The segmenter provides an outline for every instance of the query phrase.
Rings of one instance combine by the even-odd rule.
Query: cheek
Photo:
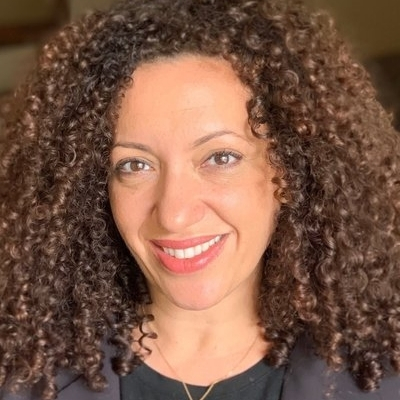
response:
[[[263,177],[246,181],[246,177],[244,177],[241,182],[235,184],[217,188],[214,192],[214,196],[220,207],[235,210],[235,212],[243,212],[249,215],[262,213],[275,214],[279,208],[279,203],[275,198],[274,194],[276,187],[267,178]]]
[[[240,192],[236,198],[238,222],[243,228],[244,232],[248,232],[249,240],[256,246],[263,246],[263,251],[268,244],[276,226],[276,217],[280,207],[279,203],[274,196],[275,186],[267,179],[263,177],[253,181],[248,185],[243,185]]]
[[[138,199],[131,191],[110,186],[109,191],[109,196],[112,214],[117,227],[121,235],[125,241],[136,234],[141,223],[141,219],[144,213],[140,206],[144,203]]]
[[[227,191],[218,197],[219,216],[235,231],[239,238],[241,244],[245,243],[245,249],[246,253],[255,251],[256,255],[264,251],[268,244],[275,229],[276,223],[276,216],[279,209],[279,204],[274,197],[274,187],[265,183],[258,183],[254,182],[250,185],[240,185],[235,190]]]

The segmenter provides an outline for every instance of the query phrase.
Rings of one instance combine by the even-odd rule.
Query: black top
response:
[[[206,398],[206,400],[279,400],[280,398],[284,373],[284,368],[273,368],[267,365],[265,361],[262,360],[256,364],[245,372],[222,381],[216,384]],[[164,376],[160,374],[145,364],[137,368],[130,375],[120,378],[121,390],[121,400],[188,400],[188,397],[181,382]],[[208,387],[187,385],[194,400],[198,400],[206,391]]]

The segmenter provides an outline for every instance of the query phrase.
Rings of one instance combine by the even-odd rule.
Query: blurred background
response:
[[[400,0],[305,0],[311,6],[328,10],[335,18],[340,30],[351,43],[356,54],[370,72],[379,91],[380,98],[385,107],[395,115],[395,126],[400,130]],[[38,49],[45,41],[49,35],[67,22],[76,18],[91,9],[100,9],[108,7],[114,0],[0,0],[0,98],[12,91],[18,81],[22,79],[32,64]]]

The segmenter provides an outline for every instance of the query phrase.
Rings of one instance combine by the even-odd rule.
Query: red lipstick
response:
[[[215,235],[213,236],[206,236],[182,240],[155,240],[151,242],[153,245],[153,249],[157,257],[163,266],[168,270],[176,274],[189,274],[203,269],[219,255],[224,245],[228,235],[222,235],[219,241],[213,244],[206,250],[190,258],[177,258],[174,256],[166,253],[162,248],[177,249],[185,249],[206,243],[216,237]]]

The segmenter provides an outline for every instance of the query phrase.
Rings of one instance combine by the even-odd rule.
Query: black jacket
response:
[[[393,400],[400,399],[400,376],[390,373],[384,379],[379,390],[374,392],[364,393],[357,388],[352,378],[346,371],[340,372],[332,372],[328,370],[324,362],[315,356],[309,343],[301,339],[291,354],[290,362],[286,369],[282,391],[281,400]],[[58,381],[59,392],[56,400],[120,400],[119,377],[112,372],[110,363],[106,362],[103,371],[108,380],[109,386],[105,391],[98,393],[87,389],[81,377],[68,374],[60,374]],[[26,395],[7,395],[1,399],[8,400],[39,400],[34,394]]]

